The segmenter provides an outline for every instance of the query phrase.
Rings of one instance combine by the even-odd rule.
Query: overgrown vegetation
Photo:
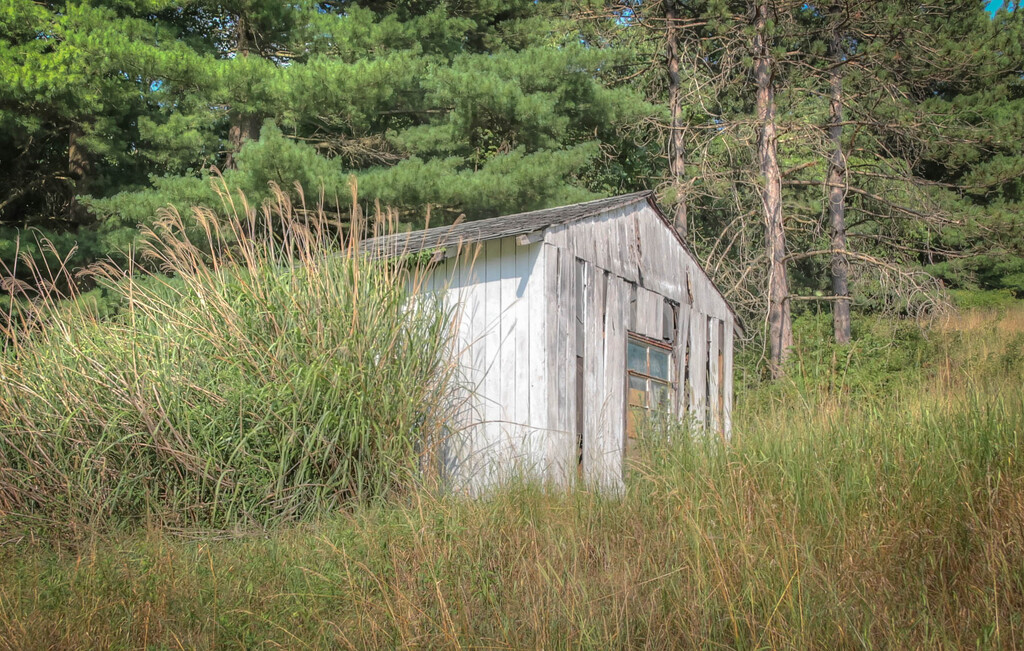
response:
[[[156,526],[127,535],[38,540],[26,529],[0,539],[0,648],[46,647],[293,648],[461,647],[704,648],[1017,648],[1024,644],[1024,416],[1024,307],[952,315],[919,326],[864,319],[848,348],[815,342],[829,315],[796,323],[799,351],[788,379],[769,384],[750,381],[739,395],[733,442],[673,435],[670,442],[652,437],[646,460],[632,468],[623,498],[529,486],[512,487],[481,501],[434,497],[418,490],[388,504],[378,502],[260,535],[175,534]]]
[[[1024,16],[1018,3],[686,1],[394,3],[155,0],[144,3],[13,1],[0,10],[0,254],[0,409],[0,648],[450,647],[1024,648],[1024,307],[1024,120]],[[622,497],[522,484],[471,502],[435,490],[432,455],[462,396],[448,338],[451,314],[427,297],[408,299],[433,251],[387,261],[366,259],[350,236],[364,225],[346,190],[358,177],[366,199],[395,205],[406,229],[423,225],[421,205],[445,224],[651,188],[746,324],[732,442],[650,422],[644,456],[631,467]],[[307,210],[300,185],[321,190],[317,208]],[[377,213],[374,227],[397,228],[397,213]]]
[[[367,259],[321,212],[292,205],[282,191],[260,210],[221,187],[223,220],[201,208],[191,216],[199,226],[186,232],[185,221],[174,209],[165,212],[156,228],[144,233],[143,252],[160,272],[117,268],[109,263],[93,270],[108,291],[106,308],[86,299],[63,301],[53,287],[73,287],[66,269],[35,269],[36,283],[13,286],[23,294],[10,303],[6,344],[0,356],[0,517],[58,529],[126,527],[141,521],[168,526],[245,527],[329,511],[350,500],[386,499],[409,490],[453,403],[454,367],[447,350],[448,312],[425,297],[411,306],[406,298],[419,279],[394,263]],[[51,288],[35,296],[32,287]]]
[[[19,236],[23,252],[52,263],[45,250],[23,244],[25,229],[40,229],[64,251],[78,244],[72,264],[80,266],[124,253],[161,207],[220,206],[208,182],[220,172],[255,201],[271,196],[268,186],[323,188],[331,211],[346,212],[348,177],[359,177],[362,198],[397,207],[409,225],[422,226],[423,206],[431,204],[435,223],[494,216],[652,188],[742,317],[755,324],[794,293],[804,302],[849,293],[854,313],[930,306],[936,279],[955,289],[1002,289],[1024,297],[1024,49],[1024,17],[1019,2],[851,0],[818,3],[801,0],[400,1],[158,0],[119,2],[9,0],[0,13],[0,259],[11,265]],[[764,250],[766,228],[783,248]],[[773,208],[769,229],[765,191]]]

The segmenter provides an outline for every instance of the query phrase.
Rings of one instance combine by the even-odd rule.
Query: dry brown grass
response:
[[[168,208],[153,230],[143,230],[140,252],[152,267],[120,269],[110,262],[95,269],[121,311],[102,316],[90,300],[65,301],[60,294],[31,287],[75,286],[66,267],[53,274],[38,267],[36,282],[13,298],[10,314],[0,317],[0,526],[47,524],[59,533],[159,522],[172,527],[262,526],[329,513],[347,501],[391,498],[423,480],[424,457],[448,434],[445,424],[457,408],[455,360],[449,355],[452,311],[425,295],[411,307],[408,299],[423,278],[421,265],[369,258],[359,252],[359,211],[346,231],[321,208],[309,210],[275,187],[273,203],[255,206],[220,182],[221,212],[197,207],[189,219]],[[395,227],[390,214],[371,215],[372,229],[382,234]]]
[[[877,396],[850,380],[838,390],[809,385],[788,404],[789,388],[768,387],[746,396],[733,444],[677,438],[675,444],[652,447],[647,463],[633,467],[629,489],[621,499],[521,485],[477,502],[415,494],[403,503],[364,508],[315,523],[280,528],[267,535],[183,536],[156,529],[124,537],[90,538],[68,546],[26,539],[0,539],[0,648],[706,648],[711,649],[1024,648],[1024,393],[1014,359],[1022,312],[1007,311],[1007,326],[968,315],[934,328],[921,345],[932,354],[897,384],[878,384]],[[817,399],[845,391],[847,397],[823,414]]]

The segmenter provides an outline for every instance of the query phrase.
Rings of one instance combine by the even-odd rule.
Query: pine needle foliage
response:
[[[91,269],[120,303],[116,315],[103,319],[89,300],[62,301],[54,290],[29,296],[28,285],[10,283],[14,294],[0,369],[0,512],[58,527],[124,525],[146,520],[172,526],[230,527],[260,525],[322,513],[352,502],[392,498],[423,478],[422,461],[439,439],[455,376],[448,345],[450,314],[435,299],[408,300],[421,278],[420,268],[400,261],[370,260],[359,251],[358,233],[394,227],[386,212],[362,227],[357,205],[348,235],[322,211],[295,204],[276,186],[272,201],[255,207],[220,183],[221,211],[196,209],[190,219],[166,209],[153,229],[143,231],[141,253],[154,264],[125,270],[109,262]],[[60,279],[71,272],[63,268],[34,270],[36,287],[74,286]]]

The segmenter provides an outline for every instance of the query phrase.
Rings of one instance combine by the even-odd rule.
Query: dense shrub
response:
[[[999,289],[997,290],[951,290],[950,294],[956,306],[962,309],[999,309],[1004,310],[1009,307],[1021,303],[1010,289]]]

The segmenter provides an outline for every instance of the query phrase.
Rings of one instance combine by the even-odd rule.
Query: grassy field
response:
[[[768,384],[750,370],[761,367],[750,349],[740,356],[734,439],[652,431],[621,498],[534,485],[515,485],[479,501],[437,495],[418,476],[423,441],[438,436],[460,393],[448,352],[448,315],[424,302],[409,310],[402,267],[366,261],[322,214],[294,210],[285,198],[260,211],[225,193],[226,222],[200,211],[191,234],[173,212],[146,238],[151,271],[100,269],[110,306],[26,294],[9,302],[0,361],[0,648],[374,648],[387,647],[586,648],[1024,648],[1024,306],[1006,299],[925,323],[861,317],[849,347],[831,347],[829,315],[804,315],[795,324],[797,344],[787,380]]]
[[[826,319],[804,318],[798,330],[800,352],[789,381],[774,386],[742,381],[733,443],[675,438],[676,444],[651,444],[646,461],[632,469],[624,498],[519,485],[476,503],[413,492],[392,503],[361,507],[301,524],[207,535],[153,526],[130,533],[41,538],[23,528],[0,539],[0,648],[371,648],[399,646],[497,648],[1024,648],[1024,369],[1024,308],[972,311],[924,325],[862,320],[852,349],[818,344]]]

